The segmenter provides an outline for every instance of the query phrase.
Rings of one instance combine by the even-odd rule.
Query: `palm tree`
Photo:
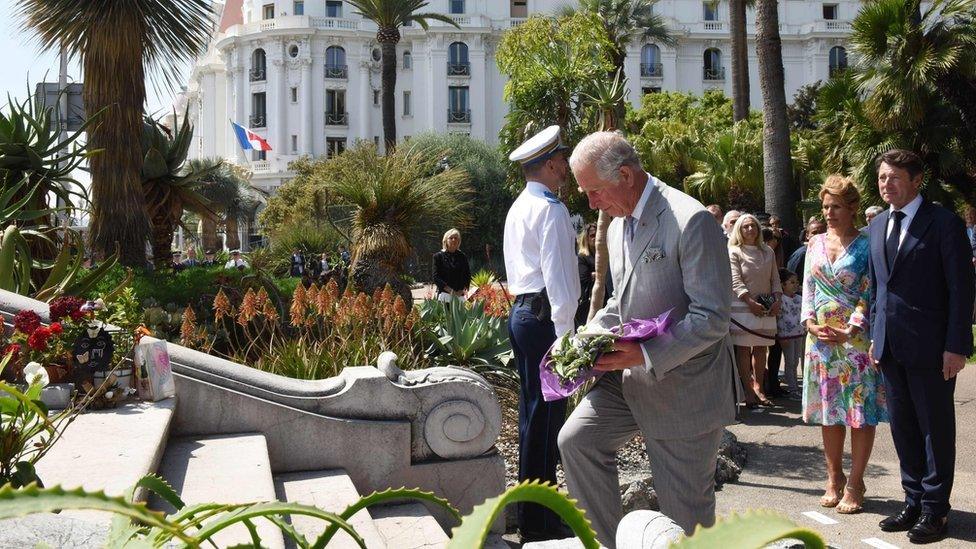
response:
[[[755,130],[746,122],[739,122],[734,124],[730,131],[723,133],[706,146],[699,146],[692,152],[693,156],[699,163],[700,171],[690,175],[684,182],[685,191],[705,202],[724,202],[732,190],[737,190],[739,194],[748,194],[757,198],[762,197],[764,180],[762,157],[762,144]]]
[[[748,116],[750,99],[749,100],[750,89],[748,63],[748,55],[746,9],[747,5],[752,3],[752,0],[730,0],[731,69],[732,77],[733,121],[745,120]]]
[[[626,76],[624,69],[628,46],[635,40],[652,41],[669,46],[675,45],[676,39],[669,32],[663,20],[653,12],[653,6],[657,0],[579,0],[579,10],[595,14],[602,23],[611,45],[608,55],[613,66],[608,75],[611,80],[619,73],[623,80]],[[563,11],[568,14],[572,12],[572,8],[567,8]]]
[[[756,21],[757,54],[760,73],[760,84],[763,100],[763,167],[766,211],[780,217],[786,230],[795,234],[799,226],[795,208],[798,197],[792,178],[789,122],[785,89],[781,39],[779,33],[778,9],[777,0],[757,0]]]
[[[204,250],[215,250],[223,247],[217,236],[217,229],[220,224],[224,224],[228,249],[240,248],[239,230],[240,222],[249,223],[263,199],[263,192],[251,186],[247,179],[238,167],[227,164],[221,164],[220,169],[207,174],[199,191],[209,204],[212,212],[201,216],[201,243]],[[219,161],[218,159],[194,159],[189,162],[189,169],[193,171],[200,170]]]
[[[89,147],[103,152],[91,158],[91,236],[96,250],[109,251],[118,241],[124,265],[144,266],[150,225],[145,207],[140,172],[143,156],[139,137],[142,133],[146,74],[159,74],[163,84],[170,87],[180,78],[180,68],[205,49],[212,31],[212,13],[209,0],[18,0],[18,14],[25,28],[35,31],[43,50],[65,47],[69,55],[78,57],[82,67],[84,85],[83,101],[86,112],[93,113],[106,109],[88,135]]]
[[[221,163],[186,166],[186,158],[193,134],[188,117],[185,113],[181,124],[175,135],[167,128],[151,117],[146,116],[142,138],[144,157],[141,174],[145,198],[145,207],[149,215],[152,227],[151,238],[153,261],[157,269],[165,268],[170,264],[172,240],[175,228],[180,224],[185,209],[202,216],[212,215],[209,202],[200,192],[203,185],[203,180],[220,169]]]
[[[874,124],[906,128],[921,123],[930,106],[944,100],[953,106],[969,127],[976,128],[976,57],[972,53],[976,45],[976,9],[972,0],[941,0],[935,2],[919,16],[919,0],[879,0],[864,6],[852,25],[851,39],[857,62],[856,80],[863,92],[870,92],[866,105],[866,112]]]
[[[621,69],[611,82],[595,80],[592,91],[584,96],[585,100],[597,109],[599,118],[599,131],[615,131],[620,123],[617,115],[626,98],[626,80]],[[612,218],[609,214],[601,210],[598,216],[595,244],[596,248],[594,256],[595,269],[594,283],[591,293],[590,308],[587,319],[591,320],[604,305],[605,290],[609,264],[609,257],[607,237],[607,231]]]
[[[403,25],[416,22],[426,31],[429,27],[428,20],[440,21],[460,28],[454,20],[444,15],[435,13],[416,13],[430,3],[425,0],[346,0],[357,9],[358,14],[375,22],[378,27],[376,38],[381,47],[382,59],[382,75],[381,79],[382,109],[385,149],[390,152],[396,145],[395,95],[397,62],[396,47],[401,37],[399,29]]]
[[[409,289],[401,277],[405,270],[404,263],[414,250],[410,239],[418,237],[437,238],[441,235],[431,233],[442,228],[464,222],[470,205],[467,172],[457,168],[442,169],[437,166],[445,155],[443,151],[418,146],[400,147],[382,157],[372,143],[358,145],[335,157],[315,166],[312,176],[314,182],[324,188],[329,195],[352,207],[350,220],[344,225],[352,228],[353,251],[351,277],[359,291],[370,293],[388,284],[409,304],[412,299]]]

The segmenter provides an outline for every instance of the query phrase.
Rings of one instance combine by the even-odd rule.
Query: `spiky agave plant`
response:
[[[399,148],[386,156],[381,156],[373,144],[361,144],[315,167],[311,178],[331,195],[352,207],[351,223],[354,252],[352,263],[352,276],[358,290],[370,293],[389,284],[408,303],[412,302],[409,288],[399,275],[405,272],[404,263],[413,250],[412,238],[437,238],[439,229],[445,226],[463,225],[467,218],[471,191],[468,185],[468,174],[460,168],[441,169],[438,162],[445,156],[443,151],[417,146]]]

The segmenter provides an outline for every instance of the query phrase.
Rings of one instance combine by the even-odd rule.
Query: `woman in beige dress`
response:
[[[747,214],[741,216],[732,229],[728,244],[729,256],[731,264],[733,297],[731,334],[735,350],[738,369],[745,393],[747,407],[754,408],[759,405],[768,406],[774,405],[764,394],[763,385],[766,370],[767,348],[773,344],[777,328],[776,318],[780,308],[781,285],[774,251],[764,243],[759,222],[755,216]]]

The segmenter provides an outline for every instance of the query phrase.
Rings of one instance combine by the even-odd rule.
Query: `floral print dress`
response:
[[[842,254],[832,264],[829,259],[825,234],[814,236],[809,241],[804,270],[801,324],[812,319],[817,324],[840,328],[852,325],[861,328],[857,335],[841,345],[820,341],[811,335],[807,335],[803,375],[803,420],[807,423],[825,425],[841,425],[858,428],[888,421],[882,375],[879,368],[869,358],[868,320],[869,289],[868,262],[870,258],[869,240],[863,232],[853,240]]]

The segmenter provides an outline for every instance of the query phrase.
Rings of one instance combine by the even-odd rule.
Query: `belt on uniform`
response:
[[[522,305],[527,303],[531,303],[532,300],[538,296],[542,292],[535,292],[531,293],[520,294],[514,297],[514,304],[518,305]]]

